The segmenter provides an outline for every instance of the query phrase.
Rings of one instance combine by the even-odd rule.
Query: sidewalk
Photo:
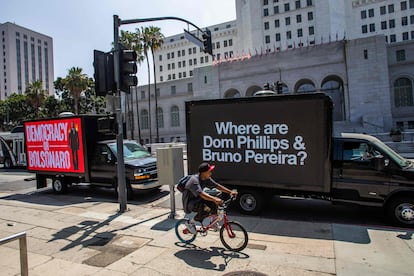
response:
[[[181,245],[175,236],[174,227],[176,220],[167,218],[171,209],[163,207],[169,200],[168,196],[149,204],[138,205],[128,204],[129,210],[122,214],[117,213],[119,203],[96,201],[92,198],[76,198],[69,195],[55,195],[49,190],[30,194],[10,195],[0,199],[0,239],[23,231],[27,233],[29,275],[152,275],[296,275],[410,275],[414,269],[413,258],[414,243],[411,236],[413,232],[401,231],[393,229],[372,229],[360,226],[336,225],[325,223],[274,220],[257,217],[231,217],[243,224],[249,232],[249,245],[243,252],[235,253],[224,250],[217,232],[209,232],[206,237],[198,236],[192,245]],[[0,258],[1,275],[20,275],[19,244],[17,240],[0,247]],[[177,219],[183,216],[182,210],[178,210]]]

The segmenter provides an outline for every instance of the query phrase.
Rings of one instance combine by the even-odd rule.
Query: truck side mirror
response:
[[[373,159],[375,167],[376,170],[381,171],[385,168],[384,167],[388,166],[389,161],[385,159],[384,156],[380,155],[379,156],[375,156]]]

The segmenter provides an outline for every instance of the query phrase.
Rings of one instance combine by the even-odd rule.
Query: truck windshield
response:
[[[141,145],[135,142],[129,141],[128,142],[124,142],[123,148],[124,154],[124,158],[125,160],[138,158],[150,156],[150,153]],[[111,149],[116,156],[117,153],[117,147],[116,143],[109,144]]]

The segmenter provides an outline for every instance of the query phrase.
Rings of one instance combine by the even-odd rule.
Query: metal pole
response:
[[[119,55],[120,48],[119,41],[119,31],[120,21],[117,15],[114,15],[114,46],[115,50],[114,61],[114,68],[116,87],[118,92],[117,115],[118,124],[117,145],[117,169],[118,175],[117,179],[118,185],[117,184],[118,194],[118,201],[120,205],[120,210],[121,214],[127,210],[126,193],[125,170],[124,164],[123,147],[123,129],[122,106],[120,85],[120,81],[119,62],[120,64]]]

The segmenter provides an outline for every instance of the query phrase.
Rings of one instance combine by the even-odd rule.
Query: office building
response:
[[[41,80],[43,84],[43,88],[48,90],[50,95],[53,95],[54,68],[53,65],[53,41],[51,37],[45,35],[17,25],[13,23],[7,22],[0,25],[0,31],[2,55],[0,61],[0,100],[4,100],[13,93],[24,94],[27,83],[31,83],[34,81]]]

